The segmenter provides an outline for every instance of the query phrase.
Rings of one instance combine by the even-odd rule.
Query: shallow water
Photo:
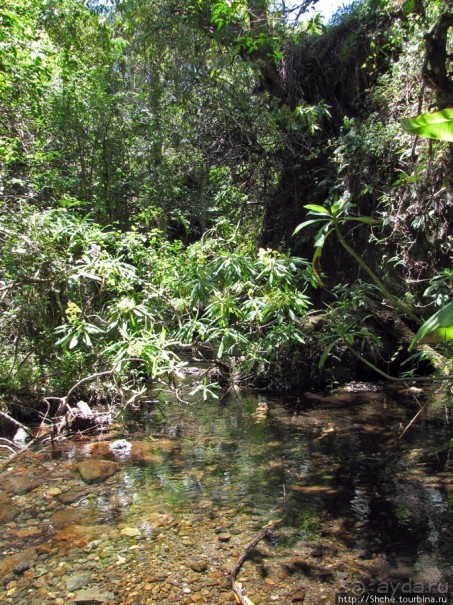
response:
[[[48,448],[29,455],[3,476],[2,519],[0,571],[3,579],[0,601],[13,604],[78,602],[141,603],[234,603],[227,573],[248,543],[270,521],[280,521],[268,539],[262,541],[240,570],[239,579],[252,603],[334,603],[337,592],[385,589],[386,583],[444,587],[450,579],[452,546],[449,501],[452,485],[448,427],[442,406],[423,414],[399,442],[398,436],[419,408],[414,397],[382,391],[331,395],[311,393],[289,398],[260,398],[250,395],[233,396],[221,404],[214,400],[188,405],[159,401],[130,416],[122,430],[85,440],[60,443],[52,453]],[[88,460],[92,468],[100,461],[113,473],[90,485],[81,478],[81,464]],[[112,448],[118,438],[128,441]]]

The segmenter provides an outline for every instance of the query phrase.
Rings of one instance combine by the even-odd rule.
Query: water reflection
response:
[[[446,575],[451,552],[449,505],[445,485],[447,459],[436,449],[437,432],[435,415],[410,431],[402,443],[395,445],[397,434],[388,428],[406,424],[413,411],[386,396],[384,415],[382,393],[334,398],[309,396],[309,407],[301,404],[295,413],[290,401],[274,398],[266,400],[269,411],[263,418],[256,415],[258,400],[252,396],[230,399],[223,406],[212,400],[188,407],[168,405],[163,414],[154,406],[128,419],[123,435],[117,435],[114,442],[100,438],[87,444],[62,444],[58,458],[46,461],[46,475],[40,470],[43,481],[57,486],[54,500],[49,486],[21,497],[31,511],[7,527],[2,546],[5,552],[7,542],[18,550],[43,539],[40,533],[26,534],[23,527],[31,519],[39,525],[51,524],[57,532],[62,527],[74,543],[85,545],[95,535],[101,553],[129,551],[121,540],[142,539],[137,546],[146,562],[164,547],[171,554],[164,560],[186,560],[178,548],[204,553],[208,558],[218,556],[219,538],[232,545],[238,535],[234,553],[251,538],[241,536],[264,526],[269,520],[284,519],[272,539],[274,565],[281,563],[275,574],[286,574],[284,583],[310,582],[337,590],[349,579],[366,572],[373,577],[442,577]],[[75,473],[61,471],[66,464],[70,472],[84,458],[115,460],[119,471],[107,481],[87,488]],[[92,528],[83,529],[85,519],[106,529],[101,538]],[[272,574],[271,564],[261,564],[263,574]],[[80,502],[64,495],[80,491]],[[177,424],[180,428],[177,433],[166,433],[166,429]],[[57,546],[67,538],[57,533]],[[368,568],[359,561],[369,559]],[[71,534],[64,528],[71,522]]]

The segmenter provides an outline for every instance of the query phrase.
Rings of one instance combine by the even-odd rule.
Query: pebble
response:
[[[207,562],[202,560],[197,560],[199,561],[188,561],[188,564],[192,570],[199,573],[204,572],[208,568],[208,564]]]
[[[129,537],[141,537],[142,533],[141,532],[138,528],[130,527],[124,527],[120,532],[121,535]]]
[[[230,541],[231,539],[231,535],[228,533],[222,533],[218,535],[218,540],[225,543]]]

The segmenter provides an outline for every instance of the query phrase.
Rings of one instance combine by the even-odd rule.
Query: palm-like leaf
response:
[[[412,350],[418,342],[425,343],[429,343],[448,342],[453,340],[453,301],[452,301],[431,316],[420,328],[409,346],[409,350]]]
[[[401,124],[403,129],[412,134],[419,136],[423,136],[432,139],[446,141],[453,141],[453,108],[447,108],[437,112],[424,114],[411,118],[406,118],[401,120]]]

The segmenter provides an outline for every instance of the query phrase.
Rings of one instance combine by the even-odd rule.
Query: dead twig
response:
[[[429,403],[430,402],[426,402],[425,404],[421,406],[419,410],[407,425],[399,436],[397,440],[398,443],[401,439],[402,439],[405,434],[414,423],[421,414],[427,407]]]
[[[259,542],[268,536],[282,520],[270,521],[246,546],[243,553],[236,561],[230,570],[230,574],[232,589],[235,595],[236,599],[240,605],[250,605],[251,601],[243,594],[242,587],[236,582],[236,578],[242,565]]]

